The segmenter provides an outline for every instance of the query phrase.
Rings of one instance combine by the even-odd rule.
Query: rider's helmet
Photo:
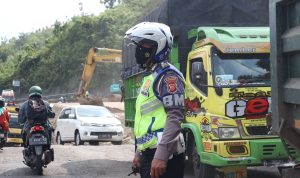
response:
[[[42,97],[42,89],[38,86],[32,86],[29,90],[28,95],[29,93],[29,97],[34,96],[38,96]]]
[[[134,26],[127,31],[124,38],[132,41],[135,45],[135,52],[136,62],[143,66],[148,65],[152,63],[159,63],[167,59],[169,54],[170,54],[173,43],[173,37],[170,30],[169,26],[161,23],[151,22],[143,22]]]
[[[5,100],[1,95],[0,97],[0,107],[4,107],[5,105]]]

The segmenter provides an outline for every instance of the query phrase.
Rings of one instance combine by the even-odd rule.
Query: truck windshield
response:
[[[243,86],[270,86],[270,67],[269,54],[225,54],[220,52],[216,50],[212,50],[212,56],[213,60],[212,65],[213,73],[214,85],[220,87],[232,87],[244,85]]]

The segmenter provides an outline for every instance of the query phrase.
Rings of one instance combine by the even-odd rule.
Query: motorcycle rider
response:
[[[7,133],[9,130],[9,123],[10,117],[8,112],[6,108],[5,107],[5,100],[4,98],[0,96],[0,125],[2,128],[4,132],[4,139],[6,143],[7,141]]]
[[[24,147],[27,147],[26,137],[30,128],[32,127],[35,121],[33,120],[29,120],[32,118],[28,118],[28,111],[29,107],[28,103],[30,99],[34,99],[37,98],[42,99],[42,89],[38,86],[32,86],[29,90],[28,95],[29,93],[29,99],[22,104],[20,108],[18,116],[18,120],[19,124],[23,125],[22,133],[22,137],[24,145]],[[48,119],[49,118],[54,118],[55,116],[55,114],[47,101],[43,100],[46,110],[47,114],[47,118],[43,118],[46,120],[43,122],[43,126],[48,130],[49,136],[50,141],[51,139],[53,128],[51,124]]]
[[[184,142],[181,132],[181,123],[184,118],[184,89],[185,85],[182,73],[169,63],[167,61],[169,55],[173,44],[173,37],[169,27],[165,24],[150,22],[142,22],[129,29],[124,38],[129,39],[132,43],[128,43],[128,47],[132,46],[135,52],[136,62],[146,69],[146,75],[143,79],[143,83],[136,101],[136,109],[134,131],[136,138],[136,146],[137,150],[133,162],[133,167],[140,167],[140,173],[142,178],[183,178],[184,170]]]

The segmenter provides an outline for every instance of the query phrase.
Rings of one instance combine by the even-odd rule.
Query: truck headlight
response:
[[[218,134],[220,139],[229,139],[236,138],[240,138],[240,134],[238,128],[219,128],[218,132],[219,130],[219,133]]]

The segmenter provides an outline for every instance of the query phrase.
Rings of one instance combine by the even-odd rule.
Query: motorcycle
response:
[[[0,127],[0,150],[2,150],[2,149],[5,145],[5,132],[1,126]]]
[[[46,168],[48,164],[52,161],[54,161],[54,151],[51,147],[51,140],[50,135],[48,131],[44,126],[44,124],[38,123],[34,123],[26,137],[26,139],[27,147],[24,148],[23,153],[24,160],[24,164],[28,166],[39,175],[43,175],[43,167]]]

